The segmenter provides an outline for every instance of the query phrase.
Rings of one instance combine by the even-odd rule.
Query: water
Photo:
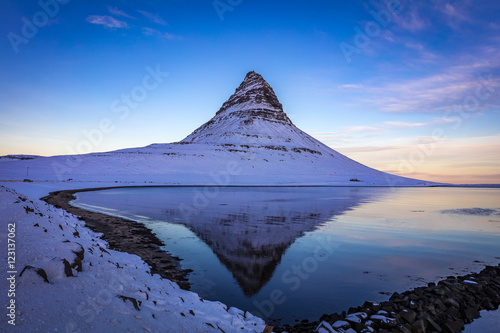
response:
[[[166,243],[165,250],[183,259],[182,266],[194,270],[190,277],[193,290],[206,299],[219,301],[251,312],[272,322],[293,324],[298,319],[316,320],[324,313],[339,312],[366,302],[387,300],[391,294],[437,281],[449,275],[461,275],[482,269],[485,264],[495,265],[500,262],[500,188],[415,188],[309,187],[289,188],[267,187],[158,187],[154,188],[130,188],[78,193],[78,198],[73,204],[82,208],[140,221]]]

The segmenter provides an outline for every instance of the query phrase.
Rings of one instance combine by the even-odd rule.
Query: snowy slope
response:
[[[328,147],[297,128],[287,116],[269,84],[258,73],[250,72],[235,92],[210,121],[201,126],[179,143],[155,144],[146,147],[120,150],[112,152],[72,156],[43,157],[26,160],[0,159],[0,180],[19,180],[25,178],[29,167],[29,178],[36,180],[62,180],[89,181],[96,180],[112,182],[173,184],[260,185],[288,185],[415,186],[432,184],[427,182],[390,175],[362,165]]]
[[[1,279],[1,288],[5,291],[4,300],[15,300],[15,327],[7,323],[6,316],[0,327],[1,332],[222,332],[262,332],[265,326],[262,320],[235,308],[229,308],[219,302],[203,301],[197,294],[180,289],[177,285],[156,275],[149,275],[149,267],[137,256],[108,249],[106,242],[100,239],[99,235],[84,227],[84,223],[66,212],[1,186],[0,191],[0,210],[2,214],[0,237],[6,241],[8,237],[8,224],[15,224],[15,253],[16,260],[14,266],[8,269],[6,259],[2,260],[0,267],[4,273],[15,269],[15,295],[7,297],[7,291],[11,287],[5,278]]]

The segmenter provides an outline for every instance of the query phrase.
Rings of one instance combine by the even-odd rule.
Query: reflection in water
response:
[[[256,188],[173,187],[169,188],[131,188],[79,193],[76,204],[82,207],[143,222],[166,243],[165,250],[181,258],[183,267],[194,270],[189,277],[193,290],[205,299],[221,301],[264,317],[270,322],[293,323],[295,319],[316,319],[324,313],[332,313],[362,304],[365,300],[378,301],[386,299],[393,291],[401,292],[451,274],[461,275],[470,270],[480,271],[483,264],[498,264],[500,249],[500,225],[492,222],[498,220],[500,191],[496,189],[414,188],[282,188],[264,187]],[[324,256],[316,257],[316,247],[324,245]]]
[[[373,195],[371,191],[361,191],[357,188],[329,188],[317,189],[313,192],[306,191],[302,188],[262,188],[249,190],[244,188],[228,188],[221,191],[203,205],[203,209],[197,209],[193,204],[193,198],[201,193],[186,192],[171,197],[166,205],[173,208],[166,209],[167,221],[174,221],[186,226],[209,246],[219,259],[231,272],[245,294],[251,296],[259,292],[272,276],[284,253],[295,240],[323,223],[363,202],[368,201]]]

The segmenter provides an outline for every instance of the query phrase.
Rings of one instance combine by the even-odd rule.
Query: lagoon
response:
[[[85,209],[138,221],[150,228],[165,244],[163,248],[171,254],[182,259],[182,268],[194,270],[190,275],[191,289],[205,299],[217,301],[249,311],[275,323],[282,324],[304,319],[316,320],[324,313],[340,312],[368,301],[387,300],[393,292],[399,292],[439,280],[449,275],[462,275],[468,272],[481,270],[486,264],[495,265],[500,261],[500,188],[469,188],[447,187],[419,188],[355,187],[138,187],[78,193],[73,205]]]

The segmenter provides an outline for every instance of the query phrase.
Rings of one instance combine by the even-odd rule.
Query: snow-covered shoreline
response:
[[[40,196],[60,188],[61,183],[42,187],[33,184],[14,183],[0,187],[0,205],[2,213],[2,229],[0,233],[3,240],[7,240],[9,233],[7,225],[15,225],[15,261],[14,268],[7,267],[7,257],[2,262],[2,271],[15,271],[14,277],[15,293],[9,298],[2,298],[6,308],[12,298],[15,305],[11,318],[5,316],[1,331],[45,332],[54,331],[69,332],[221,332],[262,332],[265,327],[265,321],[237,308],[230,308],[219,302],[205,301],[196,294],[179,288],[176,284],[155,274],[151,275],[149,266],[137,256],[108,249],[108,244],[88,228],[77,217],[38,200]],[[8,280],[2,279],[2,290],[8,290],[11,286]],[[12,319],[15,327],[7,321]]]
[[[8,239],[8,224],[16,224],[16,231],[15,322],[18,327],[13,327],[6,322],[1,324],[2,330],[40,332],[52,331],[69,332],[101,331],[112,332],[134,331],[141,332],[201,332],[220,331],[219,327],[226,332],[262,332],[266,326],[262,319],[254,317],[248,312],[228,307],[219,302],[203,301],[197,294],[182,290],[175,284],[157,275],[151,275],[149,266],[137,256],[110,250],[107,243],[75,216],[37,199],[51,192],[59,190],[119,187],[120,184],[100,182],[77,183],[43,182],[28,183],[20,182],[4,182],[0,188],[0,206],[3,218],[2,239]],[[44,282],[43,276],[36,274],[39,268],[43,269],[49,282]],[[9,281],[3,280],[2,285],[3,290],[9,290]],[[84,257],[80,264],[78,259],[82,248]],[[18,276],[26,266],[23,276]],[[6,273],[8,267],[2,268]]]

